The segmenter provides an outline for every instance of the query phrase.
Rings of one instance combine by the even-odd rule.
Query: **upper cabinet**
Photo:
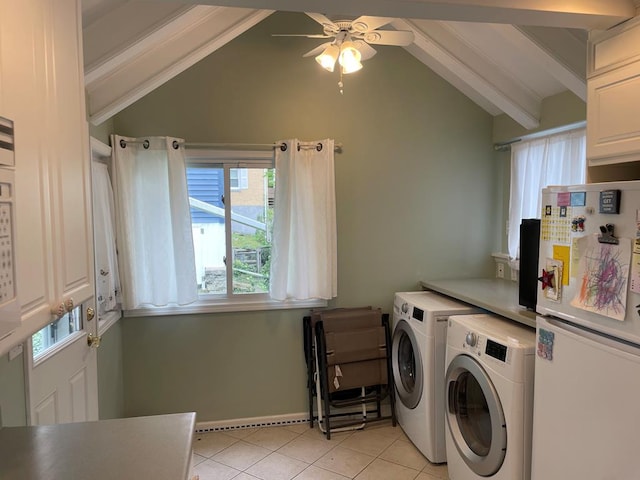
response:
[[[15,140],[15,165],[17,265],[17,292],[21,307],[21,326],[0,343],[0,353],[55,319],[55,311],[85,302],[94,296],[93,263],[93,242],[91,221],[88,128],[85,109],[81,36],[81,18],[78,0],[22,0],[18,2],[0,2],[0,115],[14,120]]]
[[[589,39],[588,66],[587,132],[587,156],[590,166],[636,162],[640,159],[640,19],[636,17],[608,31],[591,33]]]

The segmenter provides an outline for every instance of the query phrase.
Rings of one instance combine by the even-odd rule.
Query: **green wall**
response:
[[[98,125],[89,124],[89,132],[90,136],[108,145],[110,144],[110,140],[109,136],[113,131],[113,119],[110,119]]]
[[[522,136],[563,126],[568,125],[586,120],[586,103],[570,91],[566,91],[543,99],[541,103],[539,126],[535,129],[527,130],[505,114],[495,116],[493,122],[493,141],[497,143],[504,142]]]
[[[23,354],[19,355],[10,362],[8,353],[0,357],[0,407],[1,421],[0,426],[22,426],[26,425],[26,407],[25,386],[23,362]]]
[[[97,351],[99,418],[102,420],[106,419],[119,418],[124,416],[123,348],[122,333],[122,319],[110,327],[102,336],[100,347]]]
[[[417,289],[420,279],[487,276],[493,273],[491,254],[501,240],[496,220],[502,208],[501,179],[492,144],[492,117],[401,48],[381,46],[359,73],[344,77],[344,96],[338,90],[339,74],[323,71],[312,59],[301,56],[322,41],[299,38],[271,37],[272,33],[316,32],[317,24],[301,14],[276,13],[114,117],[114,132],[125,135],[174,135],[192,142],[268,143],[293,136],[307,141],[330,137],[343,144],[343,152],[336,155],[336,177],[338,252],[338,297],[331,303],[338,306],[375,305],[391,312],[394,292]],[[307,408],[301,325],[304,310],[160,317],[124,318],[123,331],[125,414],[139,415],[192,410],[204,421],[304,412]]]

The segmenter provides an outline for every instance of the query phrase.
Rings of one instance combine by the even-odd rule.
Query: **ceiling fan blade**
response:
[[[387,45],[402,46],[406,46],[412,43],[414,39],[414,34],[410,31],[377,30],[366,33],[363,38],[369,44]]]
[[[309,57],[314,56],[314,57],[322,53],[332,42],[327,42],[322,44],[308,52],[303,55],[303,57]]]
[[[355,43],[358,50],[361,54],[361,60],[363,61],[368,59],[372,57],[377,53],[375,49],[362,40],[357,40],[353,42]]]
[[[332,36],[320,34],[272,34],[272,36],[277,37],[297,37],[316,38],[332,38]]]
[[[356,32],[363,33],[369,31],[374,30],[380,27],[389,23],[395,19],[392,18],[382,17],[364,16],[360,16],[351,22],[351,28]]]
[[[327,30],[334,32],[338,32],[340,29],[336,24],[323,14],[316,13],[310,12],[305,12],[307,15],[321,25]]]

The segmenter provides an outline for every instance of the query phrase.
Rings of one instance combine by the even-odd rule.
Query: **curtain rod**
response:
[[[275,148],[279,148],[283,151],[286,151],[287,147],[286,143],[255,144],[231,143],[198,143],[184,142],[185,148],[255,148],[260,149],[264,148],[268,149]],[[297,150],[304,149],[314,148],[320,152],[322,149],[322,142],[312,143],[306,143],[302,142],[298,144]],[[334,151],[340,152],[342,149],[342,144],[337,142],[334,146]]]
[[[525,141],[560,133],[568,132],[586,127],[586,121],[581,121],[559,127],[549,129],[514,138],[507,141],[494,144],[494,151],[505,151],[509,150],[512,144],[522,141]]]
[[[268,149],[279,148],[283,151],[286,151],[287,147],[286,143],[255,144],[245,143],[201,143],[181,142],[174,140],[172,144],[175,149],[177,149],[179,145],[183,145],[187,148],[237,148],[260,149]],[[320,152],[322,149],[322,142],[312,143],[306,143],[300,142],[297,147],[298,151],[304,149],[314,148]],[[128,140],[120,139],[120,144],[121,148],[126,148],[127,143],[138,144],[142,144],[145,149],[149,147],[149,140]],[[342,143],[336,143],[334,146],[334,151],[338,152],[342,152]]]

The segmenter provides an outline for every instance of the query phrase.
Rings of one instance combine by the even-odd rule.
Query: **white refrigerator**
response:
[[[543,192],[538,274],[537,319],[532,466],[532,480],[605,479],[640,479],[640,181],[634,181],[545,188]]]

